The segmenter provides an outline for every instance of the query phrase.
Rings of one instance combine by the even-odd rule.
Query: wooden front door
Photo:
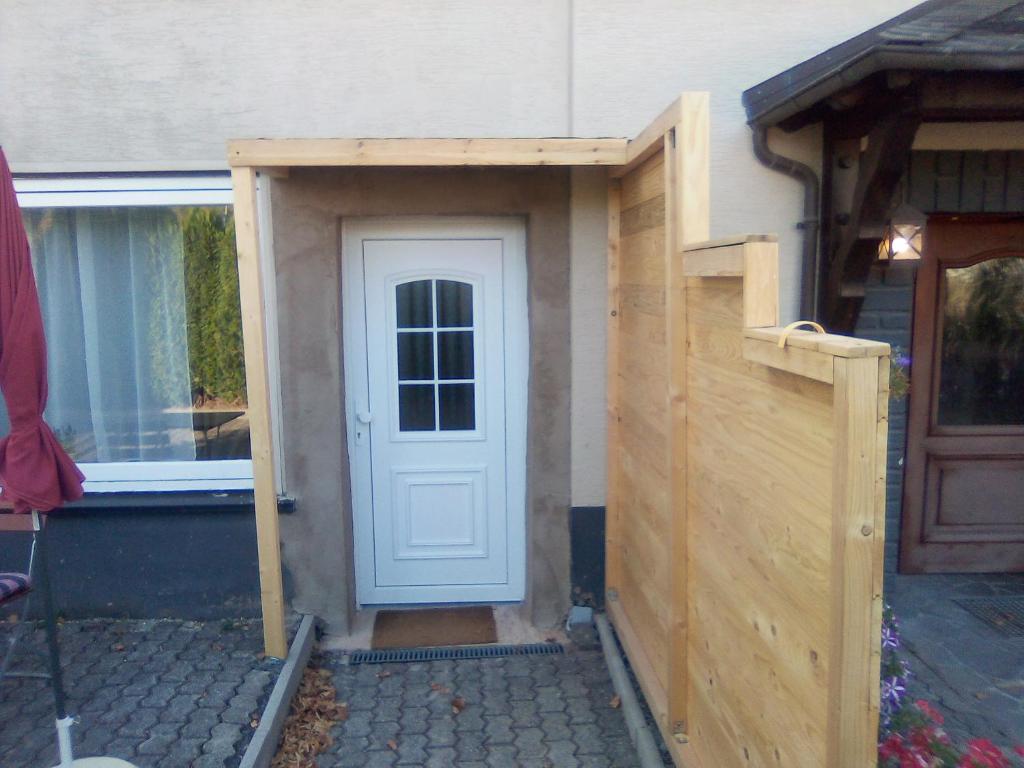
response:
[[[911,375],[910,409],[901,544],[901,569],[905,572],[993,572],[1024,571],[1024,221],[954,217],[930,220],[925,233],[924,256],[917,277]]]

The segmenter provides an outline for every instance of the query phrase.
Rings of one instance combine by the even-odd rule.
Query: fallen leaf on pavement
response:
[[[289,716],[286,721],[279,748],[272,762],[272,768],[317,768],[317,756],[327,750],[333,742],[330,732],[335,724],[349,719],[348,703],[336,701],[337,693],[332,681],[330,670],[307,668],[304,672],[299,688],[292,702]],[[253,718],[252,723],[258,724],[258,718]]]
[[[619,695],[613,695],[609,702],[609,706],[614,709],[620,708],[621,704],[621,699]]]
[[[386,744],[388,748],[393,751],[397,751],[398,745],[395,739],[389,739]]]
[[[458,697],[453,698],[451,702],[452,710],[454,714],[459,714],[466,706],[466,701],[462,697],[456,696]]]

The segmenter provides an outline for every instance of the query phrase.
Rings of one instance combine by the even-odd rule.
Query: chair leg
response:
[[[49,573],[45,530],[37,533],[37,550],[39,579],[44,607],[45,625],[51,671],[51,685],[54,697],[57,719],[62,721],[66,716],[66,705],[59,651],[57,636],[56,617],[52,596]]]

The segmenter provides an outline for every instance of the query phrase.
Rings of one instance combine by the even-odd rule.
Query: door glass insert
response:
[[[466,282],[439,279],[410,281],[396,286],[397,358],[399,414],[399,431],[404,432],[445,431],[467,431],[476,429],[475,332],[474,326],[473,285]]]
[[[472,290],[472,285],[462,282],[450,280],[437,280],[438,323],[439,327],[472,327],[473,323]]]
[[[439,384],[439,397],[440,429],[445,430],[474,430],[475,422],[474,385],[465,383]]]
[[[1008,257],[993,259],[962,268],[943,269],[944,300],[941,309],[941,353],[938,401],[938,424],[953,426],[980,425],[1024,425],[1024,281],[1024,257]]]
[[[438,333],[438,358],[439,378],[447,380],[456,379],[472,379],[474,375],[473,346],[473,331],[447,331]]]
[[[399,284],[396,288],[397,328],[429,328],[433,326],[433,297],[432,280],[418,280]]]
[[[417,331],[398,332],[398,374],[400,380],[426,380],[430,381],[434,380],[433,353],[433,333]]]
[[[435,427],[435,385],[403,384],[399,386],[399,417],[402,431],[433,431]]]

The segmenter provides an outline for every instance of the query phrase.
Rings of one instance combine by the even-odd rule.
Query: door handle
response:
[[[372,420],[372,414],[368,411],[358,411],[356,415],[358,421],[363,424],[370,424]]]

